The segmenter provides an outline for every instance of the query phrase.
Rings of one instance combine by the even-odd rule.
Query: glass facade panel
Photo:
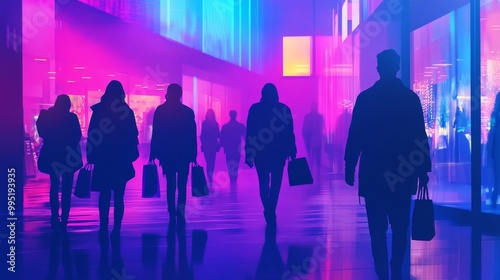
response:
[[[482,0],[480,12],[481,23],[480,27],[481,45],[481,140],[483,150],[482,159],[482,187],[481,191],[482,207],[482,211],[499,214],[500,212],[496,206],[498,201],[498,194],[500,178],[500,170],[497,162],[500,157],[499,141],[500,133],[500,100],[497,101],[497,96],[500,90],[500,2],[496,0]]]
[[[419,95],[423,109],[426,127],[430,142],[433,170],[431,174],[430,189],[434,202],[460,208],[471,209],[471,138],[470,119],[471,115],[470,96],[470,5],[466,5],[443,16],[431,22],[412,32],[412,41],[411,66],[413,90]]]

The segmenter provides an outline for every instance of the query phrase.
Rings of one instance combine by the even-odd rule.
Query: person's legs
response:
[[[59,199],[58,194],[60,181],[60,177],[58,174],[52,173],[50,175],[50,195],[49,195],[51,211],[51,226],[55,231],[59,225]]]
[[[387,211],[387,199],[379,198],[365,198],[366,206],[366,210],[371,240],[372,253],[374,260],[376,272],[380,280],[389,280],[388,260],[388,256],[386,234],[388,228]]]
[[[266,212],[269,208],[269,204],[270,178],[270,172],[267,167],[266,169],[265,163],[255,162],[255,166],[257,171],[259,183],[260,195],[261,201],[264,209]]]
[[[322,151],[321,147],[315,147],[314,149],[313,147],[314,168],[316,175],[316,179],[318,182],[319,185],[321,178],[321,151]]]
[[[121,228],[122,221],[124,214],[124,194],[126,183],[125,181],[125,183],[121,183],[116,186],[115,187],[113,192],[114,194],[114,227],[113,231],[115,232],[119,232]]]
[[[62,225],[62,229],[65,229],[68,221],[71,204],[71,196],[73,184],[73,181],[74,173],[66,173],[62,175],[62,197],[61,201],[62,207],[61,221]]]
[[[211,151],[209,152],[205,152],[204,155],[206,160],[207,166],[207,175],[209,183],[212,183],[215,164],[216,153],[215,151]]]
[[[100,191],[99,200],[99,204],[100,226],[100,232],[104,233],[108,231],[109,215],[110,204],[111,196],[111,190],[107,189],[103,189]]]
[[[175,169],[171,168],[166,168],[165,173],[166,173],[167,189],[167,200],[168,210],[171,222],[175,221],[176,213],[175,201],[176,185],[176,179],[177,175]]]
[[[402,267],[406,250],[408,230],[410,219],[410,214],[411,196],[394,196],[388,203],[388,211],[392,232],[392,252],[391,263],[392,280],[398,280],[402,279]]]
[[[178,179],[177,183],[178,189],[178,193],[177,214],[177,218],[179,223],[185,222],[185,211],[186,203],[187,191],[187,187],[189,168],[189,163],[187,163],[179,168],[178,175]]]
[[[241,157],[239,153],[237,152],[231,152],[226,154],[226,162],[229,176],[231,184],[232,183],[236,183],[238,175],[239,167],[239,165]]]
[[[274,214],[275,214],[281,187],[283,175],[284,170],[285,160],[284,160],[273,163],[272,171],[271,172],[271,179],[270,196],[269,209],[273,215]]]

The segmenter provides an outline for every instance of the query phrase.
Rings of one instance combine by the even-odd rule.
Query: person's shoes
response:
[[[106,223],[101,223],[99,229],[99,235],[102,236],[106,236],[107,239],[108,236],[108,232],[109,232],[108,228],[108,224]]]
[[[391,280],[400,280],[404,279],[402,277],[402,272],[400,271],[391,271]]]
[[[169,214],[169,224],[171,225],[175,225],[177,220],[177,215],[175,214]]]
[[[184,226],[186,223],[185,216],[183,214],[179,213],[177,215],[177,224],[180,226]]]
[[[60,225],[60,231],[63,233],[67,233],[67,224],[66,222],[62,222]]]
[[[59,229],[60,225],[60,223],[59,218],[53,218],[55,217],[51,218],[51,227],[53,231],[57,231]]]
[[[119,238],[120,236],[120,229],[113,229],[110,235],[110,239],[114,239],[115,240]]]
[[[269,225],[275,225],[276,223],[276,214],[274,212],[268,211],[264,211],[264,214],[266,222]]]

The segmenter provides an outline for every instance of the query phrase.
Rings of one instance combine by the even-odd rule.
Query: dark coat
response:
[[[245,145],[246,160],[268,161],[273,162],[282,161],[291,156],[295,156],[297,152],[296,147],[292,116],[290,108],[284,104],[279,102],[266,101],[262,101],[252,105],[249,111],[247,122],[246,142]]]
[[[78,118],[74,113],[66,112],[61,112],[53,107],[49,109],[41,111],[36,123],[37,129],[39,134],[43,139],[43,144],[38,162],[39,170],[44,173],[50,174],[52,173],[60,175],[67,172],[73,173],[82,167],[82,158],[80,144],[82,134]]]
[[[176,169],[192,162],[196,162],[197,152],[197,141],[195,117],[193,110],[179,102],[167,101],[161,105],[155,111],[153,123],[153,131],[151,143],[151,159],[159,159],[164,170],[168,165]]]
[[[107,102],[101,102],[91,107],[93,113],[90,122],[88,131],[87,152],[87,158],[88,162],[94,164],[93,179],[93,184],[99,188],[113,188],[114,186],[124,184],[135,176],[135,171],[132,164],[139,156],[138,147],[138,131],[135,119],[134,113],[125,102],[119,102],[115,103]]]
[[[361,154],[359,173],[359,195],[365,197],[390,194],[392,192],[403,195],[415,194],[417,186],[418,176],[431,171],[431,163],[429,153],[429,145],[426,133],[422,109],[419,97],[412,91],[404,86],[398,78],[377,81],[374,86],[363,92],[357,98],[354,109],[345,152],[346,173],[355,168]]]
[[[222,126],[220,140],[220,146],[224,148],[224,153],[232,155],[241,152],[241,147],[242,139],[244,139],[246,131],[245,126],[241,123],[235,120],[231,120],[226,124]]]
[[[202,123],[201,136],[200,134],[201,147],[201,151],[204,152],[217,152],[220,150],[219,141],[220,134],[219,125],[216,121],[212,122],[205,120]]]

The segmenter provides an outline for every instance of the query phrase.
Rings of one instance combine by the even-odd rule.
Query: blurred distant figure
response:
[[[92,184],[100,190],[99,200],[100,234],[107,234],[108,230],[111,190],[114,196],[114,227],[111,236],[119,237],[124,211],[124,195],[126,183],[135,176],[135,171],[132,163],[139,157],[138,144],[138,131],[135,119],[134,113],[125,101],[125,90],[119,81],[113,80],[108,84],[100,102],[90,107],[93,111],[88,130],[87,155],[88,162],[94,164]]]
[[[237,112],[233,110],[229,111],[230,121],[222,127],[220,139],[220,146],[224,148],[224,152],[226,155],[226,159],[227,167],[231,184],[232,185],[236,184],[237,180],[240,160],[242,151],[241,147],[242,139],[244,139],[246,131],[244,125],[236,120]]]
[[[60,227],[61,231],[65,231],[68,221],[70,209],[74,172],[83,166],[81,153],[80,142],[82,134],[78,118],[76,114],[70,112],[71,102],[68,95],[59,95],[56,99],[54,106],[46,110],[41,111],[36,124],[38,132],[43,141],[38,166],[41,172],[46,173],[50,175],[50,193],[51,223],[52,229],[56,230]],[[58,194],[62,178],[62,205],[61,220],[59,220],[59,201]]]
[[[201,150],[204,154],[206,160],[207,168],[207,174],[209,183],[211,184],[213,180],[213,176],[215,165],[216,153],[220,150],[219,141],[220,134],[219,125],[216,120],[215,113],[213,109],[209,109],[206,114],[205,120],[203,121],[202,126],[200,138],[201,144]]]
[[[287,158],[295,159],[297,151],[296,149],[292,115],[289,107],[284,104],[279,102],[278,92],[274,84],[268,83],[262,88],[262,97],[259,103],[253,104],[250,109],[248,114],[246,140],[245,148],[246,156],[245,162],[249,167],[253,167],[254,163],[258,174],[261,200],[264,208],[264,215],[267,223],[271,225],[276,225],[276,209],[281,186],[285,162]]]
[[[176,218],[178,223],[183,224],[185,220],[186,192],[189,170],[189,163],[196,162],[197,152],[197,142],[196,127],[194,111],[181,103],[182,89],[180,85],[176,84],[170,84],[167,89],[166,97],[166,101],[156,109],[154,116],[150,160],[159,159],[161,165],[167,181],[167,194],[168,210],[171,223],[175,222]],[[175,200],[176,189],[178,189],[178,198],[177,207],[176,209]]]
[[[311,112],[306,115],[304,121],[302,130],[302,134],[308,155],[316,171],[317,179],[320,183],[322,162],[321,156],[322,154],[322,148],[324,137],[324,117],[318,111],[318,104],[314,103],[311,108]]]
[[[494,108],[491,115],[491,126],[490,135],[488,141],[488,151],[490,155],[493,160],[494,185],[493,189],[491,193],[491,207],[496,209],[500,187],[500,93],[497,93],[495,100]]]
[[[144,125],[145,141],[146,143],[150,143],[152,136],[153,122],[155,109],[154,107],[150,107],[147,112],[144,113],[143,121]]]
[[[347,142],[347,138],[352,117],[352,113],[349,109],[345,109],[337,118],[335,129],[335,134],[333,138],[334,148],[337,152],[334,156],[335,163],[337,172],[342,173],[344,172],[344,160],[343,153],[340,151],[345,151],[345,147]]]
[[[368,222],[376,273],[381,280],[389,280],[388,257],[386,235],[389,220],[392,231],[392,240],[391,279],[396,280],[402,279],[402,266],[407,245],[407,234],[410,218],[411,196],[416,193],[418,183],[422,186],[426,186],[429,179],[427,172],[431,172],[431,165],[428,139],[426,133],[422,109],[419,97],[404,85],[396,76],[399,70],[400,57],[393,49],[384,51],[377,55],[378,69],[381,78],[372,87],[361,93],[357,98],[354,109],[345,152],[345,180],[348,185],[354,186],[355,169],[360,155],[359,186],[359,195],[365,198]]]
[[[456,109],[455,119],[453,125],[455,129],[455,146],[454,150],[455,158],[455,162],[470,162],[471,158],[470,144],[465,132],[468,127],[469,123],[469,119],[466,114],[464,110],[463,103],[459,102]]]

